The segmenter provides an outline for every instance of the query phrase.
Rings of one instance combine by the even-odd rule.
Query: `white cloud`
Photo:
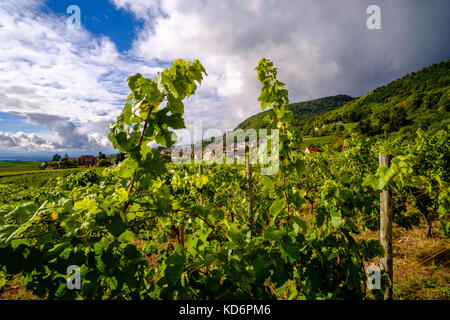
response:
[[[7,150],[10,152],[28,152],[59,151],[64,152],[68,150],[87,150],[91,151],[100,150],[106,150],[109,146],[109,141],[105,136],[98,133],[84,132],[70,122],[59,125],[55,128],[52,134],[45,133],[43,134],[30,134],[22,132],[13,133],[9,132],[0,132],[0,150]]]
[[[304,1],[266,0],[228,1],[198,0],[109,0],[119,9],[128,10],[144,22],[131,51],[126,54],[120,53],[109,38],[95,36],[83,29],[75,30],[66,27],[66,17],[41,13],[42,0],[3,0],[0,4],[0,112],[16,113],[27,117],[28,121],[48,127],[53,132],[53,136],[42,136],[45,145],[55,148],[65,143],[75,149],[87,146],[108,146],[105,136],[109,124],[119,113],[122,101],[128,90],[124,78],[138,71],[149,77],[162,69],[157,66],[157,61],[170,62],[176,58],[200,59],[209,74],[196,96],[186,101],[186,123],[190,129],[194,120],[203,120],[205,129],[216,128],[223,130],[234,127],[241,121],[260,110],[257,100],[260,88],[254,68],[261,57],[271,58],[279,69],[279,78],[288,85],[291,102],[338,94],[360,95],[391,80],[429,64],[448,58],[450,46],[445,33],[450,27],[445,0],[419,2],[378,0],[382,14],[382,30],[370,31],[366,28],[366,8],[372,1],[342,0]],[[15,134],[25,144],[37,138]],[[11,134],[7,134],[3,147],[13,142]]]
[[[47,143],[42,137],[35,134],[27,134],[22,132],[14,133],[10,133],[0,132],[0,145],[2,148],[7,148],[11,151],[21,151],[26,150],[27,152],[40,151],[50,151],[54,149],[52,145]]]
[[[87,146],[65,140],[67,148],[82,149],[96,145],[112,151],[112,146],[100,137],[107,133],[109,123],[114,120],[119,113],[123,99],[128,92],[126,77],[136,72],[141,72],[148,76],[153,76],[159,69],[148,64],[137,61],[119,53],[114,43],[108,37],[96,37],[82,28],[78,30],[66,26],[67,17],[41,13],[42,1],[26,1],[4,0],[0,4],[0,112],[14,113],[26,116],[28,121],[54,130],[54,141],[61,140],[64,135],[58,131],[58,125],[70,126],[77,123],[77,132],[84,135]],[[40,145],[44,148],[57,145],[55,141]]]

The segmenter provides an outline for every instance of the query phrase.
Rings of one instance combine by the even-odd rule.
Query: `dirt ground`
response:
[[[393,254],[394,276],[394,299],[399,300],[450,300],[450,241],[442,236],[439,232],[439,228],[438,223],[434,222],[432,233],[432,238],[427,238],[425,232],[425,226],[415,227],[409,230],[402,228],[393,228]],[[366,232],[356,237],[362,239],[379,239],[379,231]],[[366,264],[379,264],[379,261],[373,261]]]

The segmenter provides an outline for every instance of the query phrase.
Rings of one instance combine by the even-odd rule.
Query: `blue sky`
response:
[[[136,33],[142,26],[142,20],[135,18],[132,13],[124,10],[117,10],[111,2],[107,0],[98,0],[94,1],[84,0],[75,1],[71,0],[52,0],[46,2],[41,8],[41,15],[54,14],[66,19],[69,15],[67,13],[67,8],[74,3],[84,10],[81,11],[81,25],[95,36],[105,36],[111,39],[117,47],[118,51],[124,54],[131,49],[133,41],[136,37]],[[19,132],[30,133],[40,133],[51,134],[52,130],[46,127],[31,123],[27,119],[27,117],[15,114],[0,112],[0,128],[5,132],[15,133]],[[38,153],[34,153],[37,158],[46,157],[47,153]],[[26,157],[25,154],[19,154],[20,158]],[[95,99],[86,99],[91,102]],[[1,154],[5,157],[9,154]]]
[[[50,129],[37,125],[35,125],[26,121],[26,117],[18,115],[8,113],[0,112],[0,128],[5,132],[9,132],[14,133],[20,131],[27,133],[35,133],[50,132]]]
[[[368,30],[366,9],[373,1],[360,0],[284,1],[270,0],[224,1],[202,0],[1,0],[0,5],[0,158],[43,156],[66,152],[71,156],[115,152],[107,138],[108,126],[120,112],[123,99],[128,92],[126,77],[138,72],[152,78],[175,59],[200,60],[209,74],[195,95],[185,103],[185,117],[188,131],[192,133],[193,121],[202,121],[203,127],[211,135],[233,128],[247,117],[260,111],[257,99],[260,89],[254,69],[260,57],[271,58],[279,69],[279,78],[288,85],[291,103],[340,93],[358,97],[407,73],[450,58],[450,45],[447,32],[450,28],[449,4],[447,0],[413,1],[376,1],[381,9],[382,30]],[[81,29],[67,27],[68,5],[78,5],[81,10]]]
[[[81,10],[81,24],[89,31],[96,35],[104,35],[110,38],[116,44],[118,51],[123,52],[130,50],[134,39],[136,38],[136,31],[143,27],[143,21],[134,17],[132,13],[124,10],[117,10],[113,4],[107,0],[79,0],[75,1],[71,0],[52,0],[47,2],[48,9],[43,11],[45,11],[67,17],[67,8],[71,5],[75,4],[79,6]]]

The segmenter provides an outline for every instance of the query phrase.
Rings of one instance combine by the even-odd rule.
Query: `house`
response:
[[[50,169],[58,168],[58,161],[43,161],[40,166],[41,169],[52,170]]]
[[[308,147],[307,147],[304,152],[306,153],[304,154],[309,154],[321,151],[318,149],[320,148]]]
[[[98,160],[97,159],[97,158],[92,155],[82,155],[82,156],[78,158],[78,166],[95,166]]]
[[[166,148],[168,149],[164,149],[160,152],[161,156],[162,154],[171,155],[172,151],[170,148]]]

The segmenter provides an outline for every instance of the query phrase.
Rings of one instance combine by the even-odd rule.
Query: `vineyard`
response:
[[[70,171],[50,181],[26,189],[0,180],[0,287],[20,275],[25,287],[38,297],[49,299],[293,299],[306,300],[343,299],[382,299],[398,278],[413,270],[417,264],[405,266],[400,273],[388,274],[382,267],[380,289],[369,290],[367,264],[375,264],[387,254],[379,238],[380,218],[389,216],[394,225],[408,229],[425,221],[427,238],[435,236],[432,226],[438,225],[443,245],[417,263],[447,254],[450,225],[449,155],[450,137],[447,131],[428,133],[418,129],[412,140],[382,139],[354,134],[345,140],[345,148],[339,151],[325,147],[323,152],[305,155],[302,147],[304,142],[289,105],[288,91],[277,77],[277,70],[269,60],[262,58],[254,70],[261,85],[259,100],[262,111],[272,106],[274,117],[266,117],[267,127],[279,129],[279,143],[269,140],[261,148],[279,146],[279,171],[272,175],[264,175],[260,164],[251,164],[249,151],[244,164],[177,164],[166,161],[149,143],[155,142],[166,148],[174,146],[172,130],[185,128],[183,100],[193,96],[207,73],[199,61],[176,60],[153,80],[137,74],[128,78],[129,94],[125,99],[122,113],[110,126],[109,138],[114,147],[128,156],[119,165],[101,170]],[[79,266],[82,280],[79,291],[67,288],[68,266]],[[388,192],[392,203],[383,212],[383,199],[379,195]],[[380,165],[380,154],[390,155],[389,165]],[[365,231],[374,234],[373,238],[360,237]],[[411,214],[412,207],[418,214]]]

